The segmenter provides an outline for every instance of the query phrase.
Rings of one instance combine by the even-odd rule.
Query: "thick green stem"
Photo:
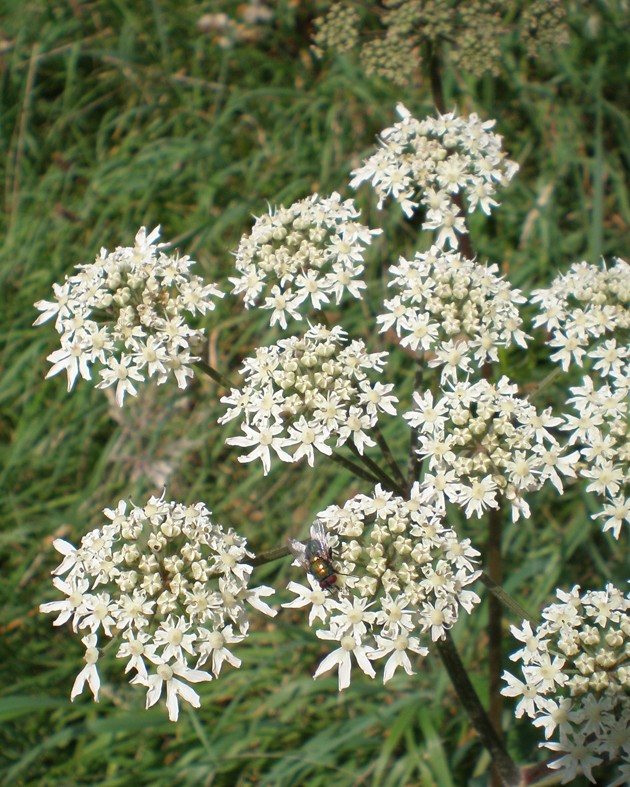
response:
[[[439,46],[433,42],[427,43],[427,51],[426,55],[429,68],[429,76],[433,101],[437,110],[441,114],[445,114],[447,110],[444,97],[441,74]]]
[[[520,783],[520,772],[518,767],[513,761],[504,747],[486,713],[470,680],[448,631],[444,639],[438,640],[435,644],[459,698],[464,706],[474,727],[491,757],[495,771],[498,775],[504,787],[517,787]]]
[[[503,637],[502,624],[502,605],[500,601],[494,594],[489,594],[488,599],[488,622],[487,626],[488,646],[489,702],[489,716],[499,737],[502,737],[501,728],[501,721],[503,698],[500,692],[503,654],[502,641]],[[491,509],[489,513],[486,559],[489,578],[496,584],[500,585],[503,573],[501,547],[502,534],[501,509]]]

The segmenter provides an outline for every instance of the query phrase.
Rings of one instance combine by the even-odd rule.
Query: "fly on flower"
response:
[[[294,539],[288,539],[288,546],[290,551],[306,571],[314,576],[323,590],[333,588],[337,581],[337,573],[332,562],[332,549],[329,544],[326,531],[322,523],[318,520],[311,527],[311,539],[305,543]]]

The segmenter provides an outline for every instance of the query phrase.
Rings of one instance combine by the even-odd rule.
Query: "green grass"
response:
[[[432,107],[427,91],[398,89],[367,78],[351,60],[320,63],[309,52],[308,28],[317,4],[278,2],[273,23],[260,41],[221,51],[196,26],[209,4],[152,0],[51,3],[3,3],[3,52],[0,56],[0,157],[4,186],[0,272],[0,556],[0,778],[7,785],[359,785],[485,785],[488,761],[461,711],[437,657],[425,659],[416,678],[398,677],[386,687],[359,675],[341,697],[334,678],[310,678],[325,649],[292,609],[259,626],[240,650],[243,667],[202,688],[202,710],[184,712],[178,725],[168,723],[163,706],[144,712],[142,694],[111,678],[97,706],[83,696],[71,705],[68,694],[81,663],[81,646],[66,628],[54,629],[36,608],[54,596],[49,571],[58,563],[51,542],[58,535],[75,543],[101,520],[101,509],[127,497],[140,504],[166,482],[171,499],[206,502],[220,521],[235,525],[257,551],[305,534],[315,512],[364,488],[335,466],[276,468],[267,479],[223,444],[234,429],[215,426],[219,409],[216,385],[201,378],[185,393],[169,389],[147,392],[120,412],[106,395],[80,380],[69,395],[62,377],[44,380],[56,338],[51,326],[33,329],[33,301],[50,297],[51,285],[104,247],[130,244],[139,225],[162,225],[162,235],[198,261],[197,272],[212,281],[226,279],[240,235],[272,204],[338,189],[347,195],[348,172],[372,145],[374,134],[394,120],[393,107],[402,99],[418,116]],[[530,290],[575,260],[630,255],[629,155],[628,16],[595,4],[572,17],[572,44],[534,65],[508,47],[502,77],[478,80],[447,70],[448,103],[496,119],[505,147],[522,168],[491,222],[473,224],[473,240],[480,257],[496,260],[517,286]],[[556,588],[578,581],[595,588],[624,573],[621,550],[592,526],[582,494],[572,489],[560,503],[551,493],[541,498],[539,516],[506,533],[506,589],[536,613]],[[371,257],[372,301],[343,315],[345,328],[375,344],[369,317],[377,307],[383,268],[415,245],[418,232],[395,209],[380,215],[365,187],[357,197],[368,223],[387,230]],[[257,342],[273,340],[259,316],[225,299],[207,329],[219,368],[232,371]],[[484,613],[457,627],[455,635],[483,699],[486,694]],[[255,570],[260,581],[282,587],[294,572],[285,561]],[[409,397],[409,374],[403,359],[389,372]],[[510,738],[523,760],[533,756],[536,736],[523,725],[531,746]],[[587,17],[607,13],[605,32],[592,39]],[[386,425],[387,438],[403,452],[407,437],[394,424]],[[543,374],[535,367],[518,369],[524,380]]]

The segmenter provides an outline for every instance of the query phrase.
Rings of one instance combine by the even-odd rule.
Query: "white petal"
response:
[[[314,679],[318,677],[322,674],[330,670],[338,664],[339,664],[343,656],[341,649],[337,649],[324,658],[317,668],[314,674]]]
[[[351,675],[351,658],[348,651],[343,651],[343,657],[339,665],[339,689],[340,691],[346,688],[350,685]],[[375,674],[373,670],[371,671]]]

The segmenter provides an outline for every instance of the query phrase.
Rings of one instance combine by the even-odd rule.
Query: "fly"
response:
[[[306,571],[315,577],[322,589],[331,589],[336,585],[337,573],[332,563],[332,549],[328,543],[326,529],[318,519],[311,527],[311,539],[304,543],[294,539],[288,539],[288,547],[290,551]]]

